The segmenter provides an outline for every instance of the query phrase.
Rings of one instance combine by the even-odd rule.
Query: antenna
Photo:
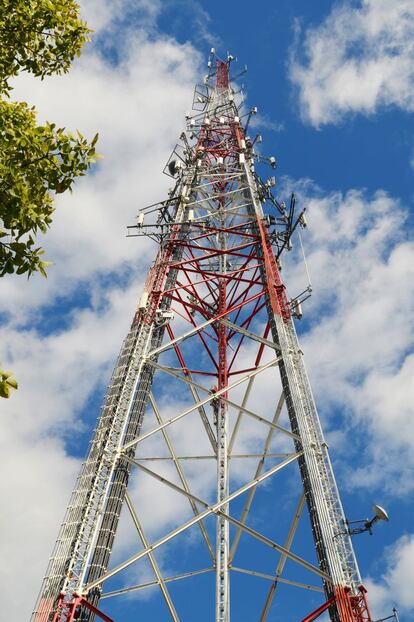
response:
[[[377,522],[381,520],[386,522],[390,521],[388,515],[384,508],[378,505],[373,505],[372,509],[374,516],[370,519],[360,519],[349,521],[347,518],[346,523],[348,528],[347,532],[351,535],[357,535],[366,532],[373,536],[372,526]],[[350,529],[349,526],[353,524],[363,524],[357,527]]]

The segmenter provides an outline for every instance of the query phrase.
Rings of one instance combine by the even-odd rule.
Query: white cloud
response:
[[[356,190],[326,195],[306,181],[296,184],[300,205],[307,207],[309,227],[303,234],[313,289],[313,297],[304,306],[306,324],[300,338],[315,394],[334,459],[339,468],[336,473],[342,490],[345,486],[354,494],[360,488],[370,500],[374,496],[391,504],[394,497],[412,495],[414,476],[414,434],[412,424],[414,414],[412,380],[414,369],[414,320],[412,316],[414,305],[414,245],[405,235],[408,212],[397,200],[382,191],[370,196],[365,192]],[[397,606],[403,617],[413,610],[413,534],[402,537],[380,557],[381,543],[377,545],[377,558],[363,561],[371,565],[371,575],[365,583],[374,620],[391,614],[392,606]],[[286,264],[286,278],[292,296],[302,290],[307,283],[297,247],[296,254]],[[385,564],[386,570],[374,577]]]
[[[397,606],[399,614],[403,616],[413,612],[414,608],[414,593],[412,587],[414,584],[414,534],[408,534],[403,536],[396,542],[392,546],[387,548],[384,556],[386,561],[387,569],[381,576],[379,580],[368,579],[366,583],[370,597],[370,603],[375,617],[383,617],[390,615],[392,607]]]
[[[402,225],[407,214],[400,204],[382,191],[369,198],[361,191],[350,191],[344,196],[338,192],[325,196],[315,195],[305,183],[304,194],[299,198],[302,204],[307,205],[310,225],[304,236],[314,293],[309,306],[310,325],[301,339],[316,394],[324,397],[320,401],[325,416],[340,409],[343,430],[351,436],[364,440],[362,462],[351,477],[349,460],[347,464],[348,484],[354,486],[380,487],[392,493],[406,493],[412,488],[414,468],[412,453],[414,445],[412,387],[409,379],[413,372],[414,324],[412,313],[414,306],[414,245],[402,237]],[[302,264],[287,265],[291,294],[297,293],[305,286]],[[385,464],[383,458],[386,447],[388,459]]]
[[[83,0],[81,3],[81,13],[82,19],[86,21],[89,28],[93,30],[94,34],[99,34],[105,31],[114,31],[119,23],[132,15],[139,16],[139,26],[147,28],[150,26],[155,26],[155,21],[161,10],[161,0],[112,0],[112,2],[103,2],[100,0]]]
[[[381,106],[396,106],[412,113],[414,106],[414,6],[411,0],[363,0],[357,5],[349,1],[336,5],[321,24],[306,31],[303,51],[297,45],[290,61],[290,77],[298,89],[303,117],[315,126],[338,122],[345,114],[354,112],[373,113]],[[299,58],[299,51],[303,52],[303,58]]]
[[[267,130],[273,132],[281,132],[285,130],[285,126],[283,122],[279,122],[271,119],[264,115],[260,113],[256,116],[253,116],[250,125],[251,128],[257,128],[263,130]]]
[[[57,525],[62,521],[62,510],[67,502],[69,492],[79,467],[78,461],[68,456],[60,442],[56,439],[25,436],[13,431],[12,421],[2,413],[2,428],[7,425],[7,437],[1,439],[2,469],[4,474],[0,488],[4,501],[1,513],[0,523],[3,558],[0,568],[1,592],[5,601],[4,606],[5,614],[20,620],[27,620],[34,605],[34,601],[51,551],[57,534]],[[25,583],[24,590],[18,588],[19,580]],[[27,413],[29,418],[33,413]]]

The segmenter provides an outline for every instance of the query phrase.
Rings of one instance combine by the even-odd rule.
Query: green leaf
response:
[[[36,236],[39,231],[45,234],[52,221],[53,208],[53,194],[71,191],[75,180],[86,173],[97,157],[94,148],[98,135],[90,143],[79,131],[75,135],[62,128],[57,128],[54,122],[37,125],[35,108],[23,102],[17,103],[9,100],[11,89],[9,81],[23,69],[41,78],[49,74],[67,72],[74,58],[78,56],[91,31],[80,19],[78,3],[74,0],[4,0],[0,5],[0,224],[0,239],[9,236],[10,240],[0,243],[0,276],[13,273],[30,275],[36,271],[45,276],[49,262],[40,261],[41,249],[34,249]]]
[[[10,397],[10,393],[11,389],[17,389],[18,385],[17,381],[12,377],[12,373],[7,371],[0,370],[0,396],[7,399]]]
[[[0,383],[0,397],[2,397],[8,399],[10,396],[10,387],[5,383]]]
[[[18,389],[18,385],[17,381],[13,378],[8,378],[6,382],[10,387],[17,390]]]

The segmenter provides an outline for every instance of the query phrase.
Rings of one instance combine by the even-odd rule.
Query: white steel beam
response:
[[[152,581],[127,587],[112,591],[103,593],[101,596],[101,599],[106,599],[128,593],[132,592],[137,591],[158,585],[158,581]],[[164,582],[167,583],[173,582],[188,578],[202,574],[212,572],[216,569],[213,567],[206,568],[188,572],[173,576],[164,578]]]
[[[278,568],[283,569],[287,557],[297,563],[314,572],[326,580],[326,575],[317,568],[305,560],[291,552],[285,545],[283,547],[257,531],[248,526],[243,522],[231,516],[223,510],[213,510],[227,521],[238,527],[238,529],[244,532],[282,554],[283,556],[283,561],[279,563]],[[143,471],[152,477],[181,494],[192,499],[197,503],[203,506],[207,509],[211,507],[207,502],[186,491],[158,473],[141,465],[134,459],[130,457],[129,461],[137,466]],[[293,538],[290,534],[295,532],[300,513],[295,512],[294,525],[291,529],[287,541],[290,547]],[[290,461],[284,461],[284,467],[299,456],[296,454],[292,454]],[[260,478],[256,478],[251,481],[255,481]],[[215,504],[222,506],[225,504]]]
[[[278,544],[267,537],[248,526],[241,521],[230,515],[222,509],[217,509],[213,511],[218,514],[230,523],[234,524],[239,529],[244,532],[282,554],[285,560],[278,565],[283,569],[287,557],[326,579],[326,575],[317,568],[302,558],[294,554],[287,548]],[[194,501],[208,509],[210,508],[209,504],[200,498],[186,491],[171,481],[148,468],[138,464],[135,460],[131,458],[130,462],[136,465],[143,471],[152,477],[179,493],[194,500]],[[293,460],[300,456],[296,454],[292,454],[291,458],[277,466],[287,466]],[[221,506],[228,505],[228,501],[226,504],[215,504]],[[250,486],[249,482],[246,486]],[[256,481],[257,479],[251,481]]]
[[[222,397],[222,400],[235,409],[240,411],[255,419],[296,440],[301,440],[298,435],[283,427],[273,423],[267,419],[248,409],[241,404],[238,404],[227,398]],[[210,394],[210,398],[206,401],[211,401],[217,395],[221,395],[222,392],[218,391],[213,393],[209,389],[202,385],[191,380],[186,376],[179,374],[175,369],[163,366],[157,363],[149,361],[149,363],[158,369],[170,375],[187,384],[192,384],[199,389]],[[276,365],[280,361],[280,357],[270,362],[270,364],[265,365],[239,379],[238,385],[255,376],[269,367]],[[236,383],[228,386],[228,391],[237,386]],[[200,403],[199,401],[194,408],[198,407]],[[133,441],[134,443],[140,441]]]
[[[260,453],[256,454],[233,454],[229,455],[229,459],[242,459],[273,458],[284,458],[292,455],[288,452],[281,452],[275,453],[273,452],[264,454]],[[216,460],[216,455],[191,455],[185,456],[181,455],[177,456],[177,460],[183,461],[200,460]],[[164,456],[139,456],[134,459],[138,462],[147,461],[147,462],[158,461],[173,461],[172,457]]]
[[[219,322],[222,323],[233,330],[257,342],[265,345],[269,347],[273,350],[280,351],[280,346],[272,341],[267,339],[252,332],[248,330],[243,327],[236,324],[226,319],[220,319]]]
[[[182,467],[178,459],[173,445],[167,430],[163,428],[162,432],[164,439],[169,451],[179,477],[183,487],[190,494],[190,489]],[[198,523],[202,535],[206,543],[212,561],[214,562],[215,558],[214,551],[207,532],[204,525],[203,520]],[[163,421],[156,401],[152,393],[150,393],[150,402],[159,425],[162,425]],[[192,509],[195,516],[198,516],[198,511],[193,499],[188,497]]]
[[[137,553],[105,573],[98,579],[88,584],[83,592],[87,593],[92,589],[103,583],[104,581],[117,574],[128,567],[132,564],[146,556],[149,550],[153,551],[171,540],[211,514],[216,513],[220,508],[238,497],[282,469],[302,455],[302,452],[298,452],[289,458],[270,469],[257,478],[249,482],[238,489],[221,501],[210,506],[196,517],[194,517],[161,538],[149,547]],[[329,580],[329,577],[307,562],[289,552],[287,552],[289,558],[293,559],[302,563],[318,574]],[[273,546],[281,552],[286,552],[285,548],[278,545]]]
[[[180,622],[179,618],[170,595],[160,571],[158,564],[152,551],[148,551],[148,558],[152,567],[161,591],[166,603],[172,619],[176,622]],[[148,548],[149,544],[144,531],[140,522],[136,511],[133,505],[127,490],[125,497],[126,504],[140,539],[144,547]]]
[[[273,582],[269,589],[260,619],[260,622],[265,622],[269,614],[271,605],[273,601],[278,582],[284,582],[281,577],[287,559],[286,555],[282,554],[277,565]],[[305,495],[302,493],[296,508],[289,532],[284,545],[287,550],[290,550],[299,522],[305,503]]]
[[[212,393],[206,398],[193,405],[189,408],[174,417],[167,420],[162,424],[144,434],[129,442],[124,444],[121,450],[123,452],[132,447],[179,420],[191,413],[199,407],[211,402],[214,399],[245,382],[250,378],[260,373],[266,369],[276,365],[280,359],[276,358],[252,371],[230,385]],[[265,422],[268,423],[265,419],[253,414],[251,415]]]
[[[229,444],[228,450],[230,455],[231,455],[234,444],[238,431],[242,418],[243,409],[246,408],[247,403],[253,386],[255,381],[255,377],[250,378],[243,396],[241,407],[239,410],[236,421],[233,428],[230,439]]]
[[[278,581],[282,583],[300,588],[322,593],[324,592],[323,588],[313,585],[307,584],[284,578],[279,577]],[[265,579],[269,581],[275,581],[275,577],[271,575],[257,571],[231,566],[229,570],[236,572],[246,574],[257,577]]]
[[[270,428],[265,442],[262,456],[261,456],[256,470],[255,477],[257,477],[262,473],[264,466],[266,454],[269,448],[274,433],[274,429]],[[249,492],[243,510],[241,520],[243,524],[246,522],[253,500],[257,488],[252,488]],[[234,558],[241,535],[242,530],[239,528],[236,532],[233,541],[230,553],[230,564]],[[282,392],[273,419],[273,423],[276,424],[279,418],[284,402],[284,396]]]

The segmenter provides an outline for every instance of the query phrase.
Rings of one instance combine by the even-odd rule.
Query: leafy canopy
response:
[[[79,55],[83,45],[89,38],[89,30],[79,17],[79,5],[72,0],[1,0],[0,5],[0,276],[13,273],[29,275],[37,271],[45,276],[48,263],[42,260],[43,250],[36,246],[35,239],[38,232],[46,232],[52,221],[54,195],[71,189],[75,178],[84,175],[96,158],[95,147],[97,136],[90,143],[79,133],[75,136],[63,128],[58,128],[52,123],[37,126],[35,110],[24,103],[11,102],[9,98],[11,90],[9,81],[21,71],[27,71],[39,77],[67,72],[74,58]]]
[[[89,31],[86,24],[79,20],[79,5],[72,0],[3,0],[0,4],[0,88],[2,92],[9,91],[8,79],[17,75],[21,70],[25,70],[39,77],[68,71],[75,56],[79,56],[83,45],[89,38]]]
[[[0,0],[0,276],[13,273],[30,275],[36,271],[46,276],[47,262],[42,260],[43,250],[35,244],[36,234],[46,232],[51,223],[54,209],[53,195],[71,190],[75,178],[84,175],[96,158],[95,147],[97,136],[90,143],[78,132],[76,136],[52,123],[37,126],[35,110],[26,103],[10,101],[11,86],[9,81],[23,70],[43,79],[47,75],[66,73],[75,57],[79,56],[84,43],[89,40],[89,30],[79,17],[79,5],[73,0]],[[10,372],[0,369],[0,397],[8,398],[12,390],[19,387]]]

